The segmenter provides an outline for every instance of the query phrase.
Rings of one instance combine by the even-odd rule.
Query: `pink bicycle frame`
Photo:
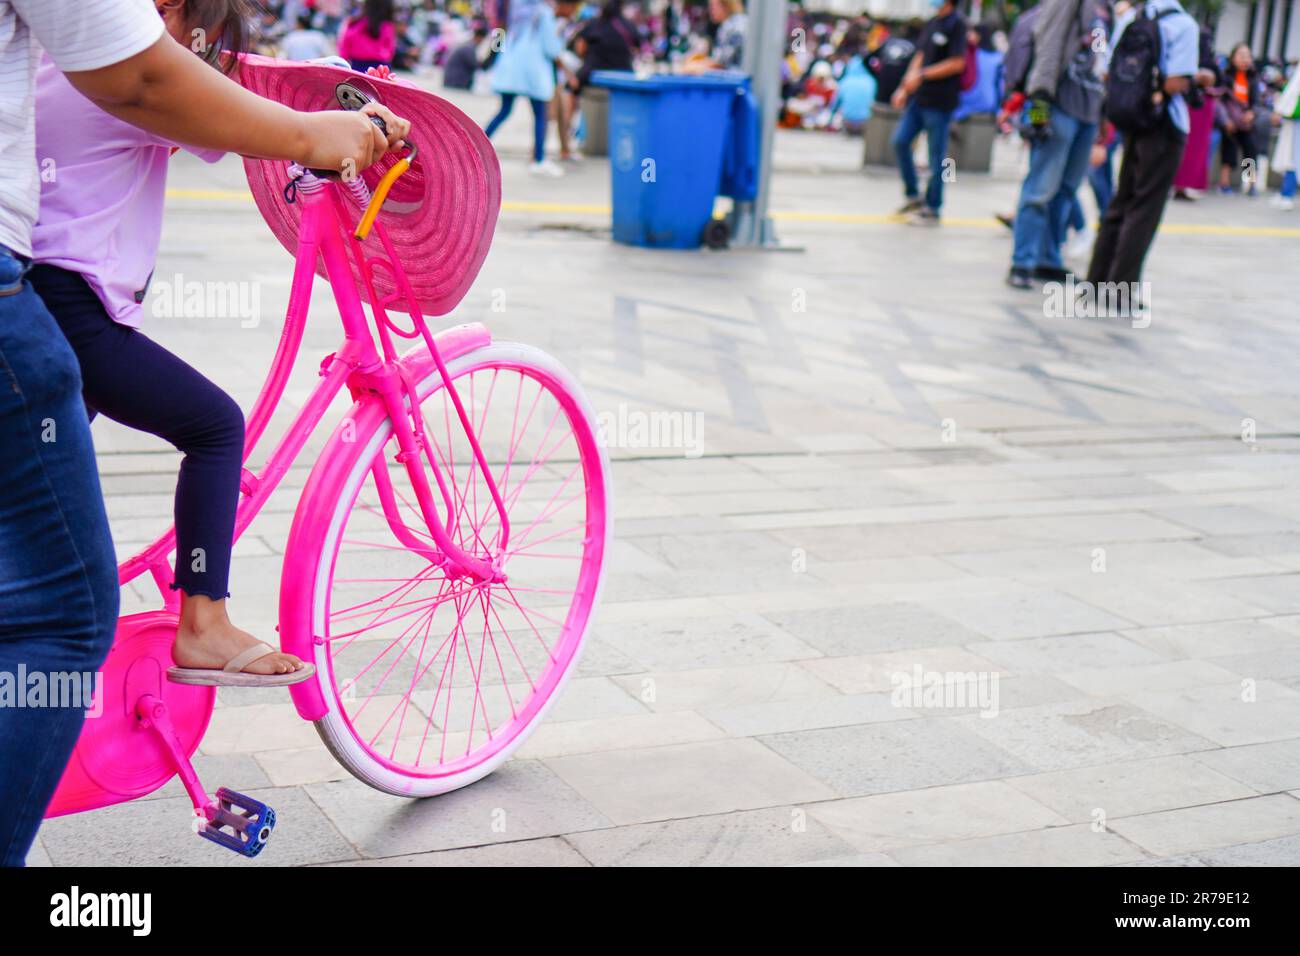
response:
[[[394,424],[400,460],[406,467],[433,544],[416,537],[399,514],[386,468],[372,468],[385,516],[400,541],[452,573],[479,581],[504,581],[499,562],[509,540],[509,524],[498,488],[445,364],[444,352],[450,359],[488,343],[489,337],[483,326],[461,326],[433,336],[420,312],[395,250],[379,222],[372,227],[385,255],[367,256],[361,243],[343,226],[349,217],[337,185],[320,181],[307,172],[296,194],[304,209],[286,322],[269,373],[247,422],[244,466],[263,435],[287,383],[301,345],[318,260],[322,262],[344,326],[344,343],[321,363],[321,381],[257,473],[243,469],[234,535],[237,541],[287,472],[340,390],[346,386],[357,400],[376,395]],[[495,557],[470,554],[452,540],[458,513],[424,434],[411,372],[416,363],[397,355],[392,334],[407,338],[421,338],[446,387],[501,520],[501,533]],[[179,607],[169,557],[176,546],[174,527],[118,567],[120,585],[151,572],[169,611]],[[382,351],[376,348],[349,262],[352,255],[366,281]],[[396,275],[400,292],[381,301],[375,294],[371,276],[377,265]],[[391,321],[386,308],[401,301],[412,318],[413,330],[403,331]],[[423,461],[432,468],[447,516],[441,521]]]

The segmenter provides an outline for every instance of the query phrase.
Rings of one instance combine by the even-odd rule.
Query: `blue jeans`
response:
[[[919,107],[913,101],[906,108],[895,131],[893,143],[907,198],[914,199],[920,196],[918,178],[912,155],[912,147],[917,137],[924,131],[927,138],[930,172],[925,195],[925,205],[936,212],[941,210],[943,198],[943,164],[945,160],[951,113],[943,110]]]
[[[1286,198],[1294,198],[1297,191],[1297,174],[1295,170],[1289,170],[1284,173],[1280,189],[1280,195]]]
[[[1097,131],[1097,124],[1082,122],[1055,108],[1050,117],[1051,134],[1046,138],[1032,143],[1029,170],[1023,182],[1015,218],[1012,261],[1013,267],[1031,270],[1037,267],[1062,268],[1061,247],[1064,241],[1073,200],[1088,168],[1090,150]]]
[[[1104,214],[1114,193],[1114,154],[1120,142],[1120,138],[1117,134],[1106,147],[1105,158],[1101,164],[1095,167],[1090,167],[1087,175],[1098,209],[1099,216]]]
[[[25,279],[26,264],[0,246],[0,464],[0,671],[17,686],[22,668],[29,675],[80,674],[97,670],[107,655],[115,630],[119,597],[115,563],[75,356],[46,308]],[[21,866],[82,727],[85,703],[62,701],[65,706],[0,706],[0,865]]]
[[[548,100],[530,99],[534,120],[534,137],[533,160],[537,163],[543,162],[546,136]],[[490,139],[510,115],[516,98],[516,94],[502,92],[500,109],[485,129],[485,133]]]

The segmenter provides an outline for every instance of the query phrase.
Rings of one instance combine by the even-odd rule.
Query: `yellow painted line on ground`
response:
[[[1176,235],[1225,236],[1273,238],[1300,238],[1300,227],[1247,226],[1223,224],[1166,223],[1161,225],[1160,232]],[[904,217],[890,214],[857,214],[788,210],[772,211],[773,220],[789,222],[827,223],[849,225],[883,225],[904,223]],[[501,206],[504,212],[608,216],[611,212],[609,205],[528,201],[504,201]],[[252,194],[245,190],[201,189],[167,189],[167,199],[252,202]],[[944,219],[944,224],[953,227],[1004,230],[1002,223],[992,218],[970,218],[950,217]]]

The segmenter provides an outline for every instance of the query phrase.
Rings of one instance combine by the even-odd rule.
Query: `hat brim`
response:
[[[411,169],[396,182],[378,217],[395,246],[421,312],[429,316],[448,314],[466,295],[486,258],[501,205],[500,166],[493,148],[477,124],[454,106],[427,90],[329,65],[284,61],[250,54],[242,56],[235,77],[250,91],[303,112],[340,109],[334,89],[345,81],[412,123],[410,141],[419,147]],[[258,209],[278,240],[289,252],[296,252],[303,204],[286,202],[284,191],[289,181],[287,162],[245,158],[245,172]],[[361,174],[371,189],[400,156],[391,153]],[[396,283],[386,269],[373,271],[374,292],[382,298],[396,291]],[[369,296],[356,263],[352,263],[355,278],[364,298]],[[345,189],[346,203],[354,202]]]

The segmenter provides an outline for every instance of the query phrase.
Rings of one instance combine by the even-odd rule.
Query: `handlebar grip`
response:
[[[340,175],[338,170],[318,169],[308,169],[308,171],[317,177],[322,179],[331,178],[336,178]],[[386,124],[382,117],[368,113],[367,117],[379,130],[386,137],[388,133]]]

